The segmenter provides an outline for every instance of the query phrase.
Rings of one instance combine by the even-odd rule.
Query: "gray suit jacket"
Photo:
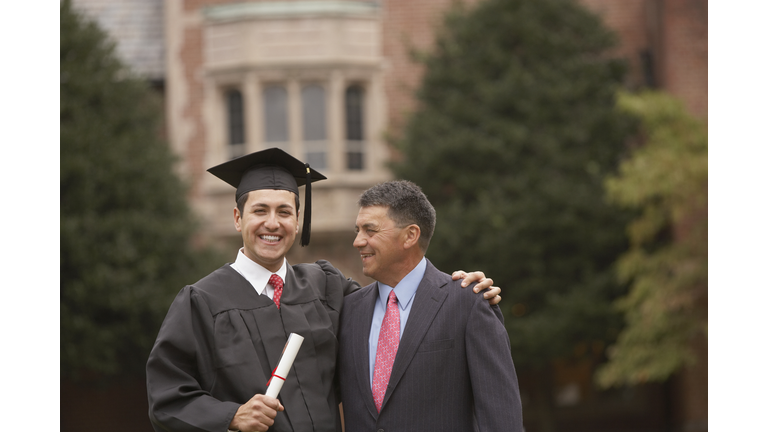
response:
[[[522,412],[517,379],[510,351],[509,339],[496,306],[491,307],[481,294],[474,294],[470,288],[460,288],[460,281],[452,281],[450,276],[441,272],[428,262],[424,277],[416,292],[411,312],[402,335],[381,412],[376,412],[369,380],[368,342],[374,306],[378,294],[377,283],[370,285],[345,298],[340,320],[340,347],[338,371],[346,432],[373,431],[416,431],[522,431]]]

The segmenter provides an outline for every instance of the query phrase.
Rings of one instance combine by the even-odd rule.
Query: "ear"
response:
[[[235,206],[233,214],[234,218],[234,223],[235,227],[238,232],[241,232],[242,228],[240,223],[241,221],[241,216],[238,208],[236,207]]]
[[[299,231],[299,229],[300,211],[297,211],[297,223],[295,231],[297,235]]]
[[[404,244],[403,242],[404,249],[409,249],[413,247],[418,247],[418,241],[420,237],[420,230],[419,226],[415,224],[411,224],[405,228],[403,232],[404,238]]]

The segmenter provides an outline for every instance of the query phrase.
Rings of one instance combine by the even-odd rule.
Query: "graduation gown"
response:
[[[338,346],[337,333],[343,296],[360,288],[357,283],[346,278],[326,261],[313,264],[288,265],[280,311],[269,297],[257,293],[251,284],[229,265],[225,265],[194,284],[184,287],[175,298],[162,325],[147,364],[147,385],[150,419],[155,431],[206,431],[225,432],[238,408],[257,394],[264,394],[272,372],[277,365],[289,333],[297,333],[305,339],[278,397],[286,410],[278,413],[271,431],[340,431],[337,396],[334,383]]]

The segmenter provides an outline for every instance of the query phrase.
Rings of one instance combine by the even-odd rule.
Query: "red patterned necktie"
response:
[[[378,412],[380,412],[382,404],[399,344],[400,326],[400,314],[396,296],[393,289],[389,295],[386,311],[384,316],[379,334],[375,363],[372,389],[374,400]]]
[[[283,287],[283,281],[281,277],[276,274],[272,274],[270,278],[268,283],[274,287],[274,291],[273,300],[276,305],[279,310],[280,308],[280,300],[282,295]]]

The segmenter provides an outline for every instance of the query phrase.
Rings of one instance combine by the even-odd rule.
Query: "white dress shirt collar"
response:
[[[254,288],[259,295],[263,294],[266,288],[266,294],[271,299],[275,288],[268,284],[269,279],[273,273],[259,264],[247,257],[244,253],[244,249],[241,248],[234,263],[231,264],[231,267],[244,277]],[[287,270],[287,260],[284,258],[282,266],[276,273],[285,281]]]

